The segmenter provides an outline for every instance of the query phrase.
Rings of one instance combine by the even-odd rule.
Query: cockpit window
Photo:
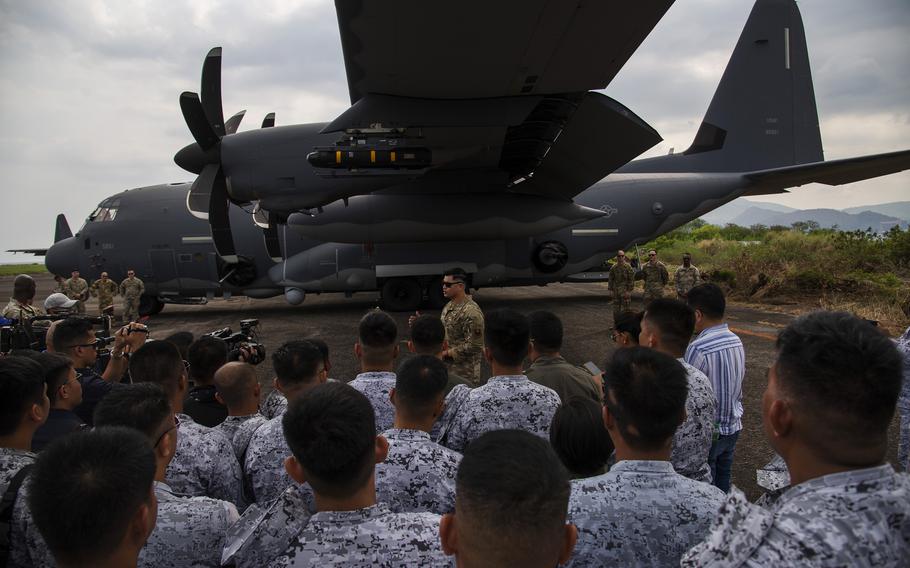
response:
[[[120,199],[109,199],[102,202],[87,219],[88,222],[106,222],[113,221],[116,217],[120,203]]]

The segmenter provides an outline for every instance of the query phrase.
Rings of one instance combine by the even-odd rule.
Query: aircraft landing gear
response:
[[[423,291],[417,280],[413,278],[393,278],[388,280],[383,284],[381,292],[382,303],[383,309],[393,312],[403,312],[416,310],[419,306],[423,295]]]
[[[164,303],[157,297],[149,295],[144,295],[140,296],[139,311],[140,316],[151,316],[156,315],[161,312],[164,307]]]

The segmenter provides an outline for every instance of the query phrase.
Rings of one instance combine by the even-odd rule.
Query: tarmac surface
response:
[[[378,293],[362,293],[346,299],[343,294],[308,295],[304,304],[290,307],[281,296],[263,301],[244,298],[218,299],[203,305],[166,305],[161,313],[148,319],[151,338],[162,339],[175,331],[189,331],[198,335],[226,327],[238,332],[240,319],[254,318],[259,320],[259,340],[269,353],[286,341],[319,336],[329,345],[331,364],[330,377],[347,382],[357,374],[357,362],[353,352],[359,320],[365,312],[378,306]],[[610,338],[612,311],[606,284],[555,284],[543,287],[485,288],[474,292],[473,296],[484,311],[506,306],[525,314],[538,310],[551,310],[562,319],[565,331],[562,355],[577,365],[591,360],[601,369],[616,348]],[[741,337],[745,348],[747,369],[743,387],[744,427],[737,445],[733,469],[733,482],[753,500],[763,492],[756,484],[755,470],[769,461],[772,451],[763,433],[760,412],[762,395],[767,383],[767,371],[774,359],[774,341],[778,332],[795,318],[792,314],[732,304],[728,306],[727,319],[731,329]],[[407,313],[392,313],[399,326],[401,358],[407,357]],[[272,388],[272,368],[268,359],[256,368],[265,392]],[[36,275],[38,298],[45,298],[54,287],[50,275]],[[889,460],[895,465],[898,430],[896,418],[889,432]],[[0,277],[0,289],[12,290],[12,277]],[[89,315],[97,315],[97,302],[89,301],[87,308]],[[123,313],[118,296],[115,300],[117,317]],[[640,299],[633,298],[633,309],[641,309]],[[438,314],[439,310],[427,310],[420,313]],[[489,377],[489,368],[484,368],[484,376]]]

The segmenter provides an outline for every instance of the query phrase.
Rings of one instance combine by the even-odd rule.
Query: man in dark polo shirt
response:
[[[531,381],[555,390],[563,403],[576,396],[588,398],[596,402],[603,402],[602,389],[593,375],[583,368],[569,363],[560,355],[563,339],[563,326],[561,321],[553,312],[537,311],[528,315],[531,343],[528,355],[532,365],[524,372]]]
[[[99,375],[94,368],[97,358],[97,343],[91,322],[83,318],[73,317],[56,322],[52,337],[54,351],[68,357],[73,362],[73,366],[81,376],[79,380],[82,388],[82,402],[73,410],[87,425],[93,425],[93,413],[95,405],[109,392],[115,383],[119,383],[128,368],[127,354],[135,351],[145,342],[147,335],[146,326],[133,322],[117,331],[111,353],[111,357],[103,373]],[[129,334],[129,329],[137,330]]]
[[[82,389],[79,375],[75,370],[70,359],[58,353],[37,353],[36,360],[43,368],[47,393],[50,403],[50,410],[47,421],[36,431],[32,440],[32,450],[39,453],[49,444],[58,438],[84,428],[84,422],[73,411],[82,401]]]

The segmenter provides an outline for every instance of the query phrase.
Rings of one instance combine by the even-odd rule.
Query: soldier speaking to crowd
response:
[[[480,371],[484,340],[484,317],[481,309],[467,293],[467,274],[459,267],[445,273],[442,284],[444,296],[450,300],[443,309],[441,316],[446,332],[446,337],[449,347],[443,353],[443,360],[448,363],[452,372],[468,380],[475,386],[480,385]]]

